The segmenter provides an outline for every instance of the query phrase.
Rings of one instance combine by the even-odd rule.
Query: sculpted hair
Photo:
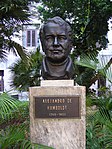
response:
[[[72,41],[72,30],[69,24],[61,18],[57,16],[56,17],[50,18],[46,21],[48,22],[44,22],[46,23],[42,26],[41,26],[39,34],[40,38],[40,40],[42,44],[43,50],[44,48],[43,42],[44,38],[44,30],[45,26],[49,23],[54,23],[59,25],[60,26],[65,26],[65,29],[71,41]]]

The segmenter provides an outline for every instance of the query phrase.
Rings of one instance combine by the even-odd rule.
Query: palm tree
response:
[[[42,56],[39,50],[37,49],[38,50],[34,53],[31,53],[31,56],[29,58],[29,64],[28,64],[22,60],[20,60],[11,66],[10,69],[13,75],[11,84],[12,84],[11,86],[16,88],[21,91],[28,91],[28,88],[32,86],[38,86],[40,83],[40,69],[42,58]]]
[[[19,0],[18,1],[12,0],[7,0],[3,1],[0,1],[0,60],[1,62],[4,58],[6,59],[7,54],[11,49],[15,54],[18,53],[20,57],[25,59],[26,60],[28,58],[24,50],[24,48],[12,40],[12,35],[13,37],[14,32],[18,32],[19,31],[22,24],[24,22],[29,20],[28,17],[29,17],[28,8],[28,0],[23,1]]]
[[[83,70],[83,67],[90,71],[91,73],[91,69],[94,73],[90,79],[90,75],[89,74],[87,78],[89,81],[89,87],[98,80],[102,78],[103,78],[107,79],[111,84],[112,82],[112,65],[111,67],[112,62],[112,58],[109,58],[111,59],[107,62],[106,63],[105,59],[101,59],[100,57],[101,61],[97,60],[99,59],[95,57],[97,56],[93,53],[94,54],[88,55],[81,55],[80,60],[76,60],[75,63],[77,65],[82,67]],[[75,79],[78,80],[80,76],[80,75]],[[102,85],[101,86],[102,88]]]

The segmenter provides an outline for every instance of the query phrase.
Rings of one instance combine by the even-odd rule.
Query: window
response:
[[[36,45],[36,30],[27,30],[27,46],[29,47],[33,47],[31,46],[35,47]]]
[[[3,78],[4,74],[4,70],[0,70],[0,91],[4,91],[4,82]]]

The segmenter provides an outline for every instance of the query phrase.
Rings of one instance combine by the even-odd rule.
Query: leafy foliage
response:
[[[22,91],[28,91],[28,88],[32,86],[36,86],[39,85],[40,79],[40,68],[42,59],[42,55],[40,53],[38,49],[36,52],[36,53],[31,54],[31,57],[29,59],[29,65],[25,62],[22,60],[19,61],[12,66],[10,67],[11,71],[13,74],[12,86],[16,87],[17,88]]]
[[[15,52],[18,52],[21,58],[26,58],[26,56],[23,50],[25,48],[23,48],[18,44],[12,41],[12,37],[16,31],[17,33],[21,28],[21,24],[26,21],[28,21],[28,19],[29,15],[30,15],[28,11],[29,11],[28,4],[28,0],[6,0],[4,1],[0,1],[0,59],[3,60],[4,56],[6,59],[7,51],[8,53],[11,49],[16,55],[17,53]]]
[[[87,149],[94,149],[103,148],[108,149],[112,148],[112,107],[112,93],[109,88],[103,87],[98,89],[103,93],[99,96],[94,93],[94,92],[89,94],[86,101],[87,101],[87,117],[86,138],[87,138],[86,141],[87,141],[86,146]],[[111,63],[112,65],[112,61],[111,57],[110,60],[105,62],[104,57],[102,60],[101,57],[99,62],[94,53],[90,55],[82,55],[80,58],[80,60],[77,60],[76,63],[77,64],[80,66],[92,69],[95,73],[91,80],[90,79],[91,84],[103,76],[104,77],[111,83],[112,83],[112,70]]]
[[[6,94],[5,92],[0,95],[0,146],[5,149],[8,148],[12,147],[10,146],[17,148],[17,145],[19,145],[21,141],[22,142],[26,143],[26,134],[28,130],[28,112],[28,102],[21,102],[13,98],[7,93]]]
[[[45,148],[46,149],[53,149],[50,147],[44,146],[40,144],[32,144],[30,140],[29,131],[29,111],[28,107],[29,103],[28,101],[19,101],[15,99],[13,99],[8,93],[4,93],[0,95],[0,148],[7,149],[24,149],[32,149],[32,145],[34,149],[40,148],[41,149]]]
[[[40,13],[40,18],[44,20],[45,20],[50,17],[53,17],[57,15],[68,21],[71,25],[73,30],[74,44],[75,51],[74,52],[74,57],[76,57],[81,54],[84,53],[90,53],[93,51],[99,52],[98,51],[103,47],[105,47],[107,40],[105,37],[106,33],[107,35],[108,28],[108,24],[107,22],[110,17],[111,17],[112,11],[112,2],[109,0],[100,0],[102,1],[96,0],[79,0],[81,1],[73,0],[61,0],[57,1],[49,0],[46,1],[42,0],[42,2],[43,6],[39,6],[38,9]],[[98,45],[100,46],[96,46],[96,42]]]
[[[90,55],[86,55],[84,54],[80,56],[80,60],[76,60],[75,63],[77,65],[81,66],[83,70],[83,67],[87,69],[84,69],[87,70],[88,68],[89,72],[90,75],[91,71],[92,70],[93,70],[92,72],[94,72],[91,77],[92,78],[88,77],[90,78],[87,77],[86,79],[86,76],[90,76],[88,74],[88,71],[84,73],[82,70],[82,72],[76,79],[76,80],[80,85],[82,80],[83,82],[83,79],[86,83],[85,84],[87,87],[87,88],[91,86],[94,83],[101,78],[102,78],[102,76],[106,78],[111,84],[112,82],[112,65],[111,67],[112,62],[112,58],[111,57],[109,61],[105,61],[105,59],[100,56],[99,57],[100,61],[99,62],[97,57],[96,59],[96,55],[94,53]],[[87,75],[84,74],[86,74],[87,72]],[[88,80],[87,82],[85,81]],[[89,80],[89,84],[88,82]],[[82,83],[84,84],[84,82]]]
[[[5,126],[13,124],[15,122],[16,124],[16,122],[18,123],[22,121],[26,121],[24,120],[28,118],[28,102],[20,102],[20,101],[16,99],[11,97],[8,93],[5,92],[1,94],[0,97],[0,122],[1,128],[3,128],[2,125],[4,125],[5,122],[6,124]]]
[[[87,109],[87,130],[86,134],[87,140],[87,144],[86,148],[88,149],[93,148],[91,149],[103,148],[108,149],[112,148],[112,115],[112,99],[112,95],[110,91],[106,89],[106,94],[99,98],[100,97],[90,96],[86,99],[88,100],[89,98],[89,103],[90,103],[88,108]],[[94,107],[94,111],[93,109]]]
[[[22,148],[20,144],[19,146],[20,142],[22,145],[24,141],[24,146],[26,149],[25,145],[26,141],[25,140],[25,136],[26,124],[25,126],[19,125],[21,126],[12,126],[8,127],[4,130],[1,132],[1,141],[0,141],[2,145],[2,148],[7,149],[5,148],[9,148],[9,145],[11,148],[11,146],[16,149],[17,148],[19,147]]]

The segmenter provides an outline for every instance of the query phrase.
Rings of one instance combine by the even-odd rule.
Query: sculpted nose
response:
[[[58,43],[59,45],[58,40],[56,36],[54,39],[54,45],[58,45]]]

